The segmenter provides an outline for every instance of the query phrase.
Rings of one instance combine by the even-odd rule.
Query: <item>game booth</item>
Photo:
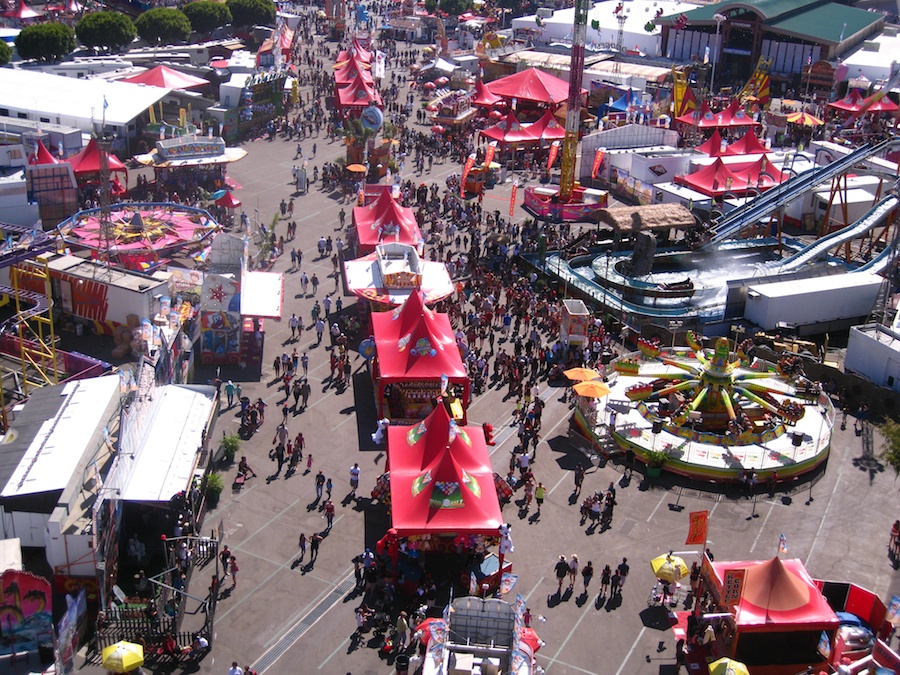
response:
[[[814,672],[826,669],[840,620],[817,584],[812,579],[799,559],[781,559],[714,562],[704,555],[701,570],[699,599],[694,612],[674,612],[676,639],[685,639],[690,646],[687,656],[689,672],[709,673],[707,662],[726,657],[747,665],[754,675],[794,675],[812,665]],[[699,642],[692,645],[691,634],[701,634],[710,625],[716,638],[706,644]]]
[[[436,312],[426,307],[420,293],[411,293],[404,304],[389,312],[375,313],[371,316],[375,348],[375,354],[370,362],[379,420],[386,417],[393,422],[416,422],[428,416],[435,407],[434,401],[443,394],[444,402],[452,412],[454,418],[464,424],[471,393],[470,381],[458,347],[448,315]]]
[[[355,246],[357,256],[365,256],[374,252],[377,245],[383,242],[394,242],[411,245],[422,251],[424,240],[412,209],[401,205],[393,197],[390,189],[384,189],[376,199],[367,205],[354,207],[352,214],[354,227],[349,230],[351,234],[349,244],[352,251]]]
[[[500,569],[496,555],[488,553],[488,549],[500,542],[500,527],[504,524],[495,487],[490,458],[482,428],[456,424],[443,401],[424,419],[412,426],[392,426],[387,429],[387,471],[379,478],[372,496],[389,507],[391,527],[383,542],[400,579],[400,587],[413,592],[424,570],[436,576],[436,581],[446,581],[456,588],[470,588],[473,572],[492,560],[494,570]],[[500,575],[491,580],[496,588]],[[512,567],[507,563],[503,565],[505,572]],[[447,575],[446,579],[437,579],[439,574]]]

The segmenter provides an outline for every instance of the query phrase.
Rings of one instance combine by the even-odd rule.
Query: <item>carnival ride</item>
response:
[[[219,229],[217,221],[205,210],[172,203],[130,202],[80,211],[58,225],[57,229],[65,245],[90,251],[95,258],[109,262],[115,262],[126,268],[146,271],[166,261],[165,257],[183,250],[191,254],[198,254]]]
[[[761,481],[775,471],[783,479],[813,470],[827,458],[835,415],[830,399],[822,393],[819,385],[805,378],[800,357],[786,355],[776,365],[751,357],[752,341],[744,340],[732,353],[728,338],[717,338],[712,349],[704,348],[701,335],[687,332],[688,349],[669,350],[644,339],[638,341],[639,352],[617,360],[613,365],[617,375],[610,383],[611,392],[602,412],[614,441],[623,448],[632,450],[640,461],[686,476],[736,480],[744,472],[753,471]],[[598,436],[597,431],[587,427],[590,436]]]

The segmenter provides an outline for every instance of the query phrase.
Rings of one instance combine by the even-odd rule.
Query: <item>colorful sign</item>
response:
[[[708,523],[708,519],[709,511],[701,511],[697,512],[691,512],[689,515],[690,522],[689,527],[689,532],[685,544],[688,545],[701,545],[705,543],[707,539]]]
[[[720,604],[728,606],[736,606],[740,601],[747,570],[742,568],[740,569],[730,569],[725,571],[722,595]]]
[[[39,642],[43,642],[53,633],[52,614],[52,593],[50,581],[28,572],[7,569],[0,577],[0,629],[4,638],[0,643],[0,655],[33,651],[37,651]]]

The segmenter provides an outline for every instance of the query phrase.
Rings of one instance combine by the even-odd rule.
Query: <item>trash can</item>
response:
[[[397,656],[395,660],[395,664],[396,670],[398,675],[406,675],[408,672],[410,663],[410,659],[408,655],[404,653],[402,653]]]
[[[38,643],[38,653],[40,664],[49,664],[55,662],[55,657],[53,643]]]

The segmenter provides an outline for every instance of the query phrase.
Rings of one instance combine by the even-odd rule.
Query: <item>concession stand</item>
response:
[[[375,384],[375,393],[379,419],[386,417],[395,422],[413,422],[424,419],[435,406],[435,400],[443,394],[445,403],[453,413],[454,418],[465,424],[471,388],[467,371],[460,354],[448,315],[436,312],[426,307],[420,293],[413,292],[404,304],[389,312],[375,313],[371,316],[375,346],[375,355],[370,362],[371,373]]]
[[[423,250],[424,239],[418,225],[413,209],[402,206],[392,197],[390,190],[383,190],[373,202],[367,205],[354,207],[352,214],[354,228],[349,231],[351,235],[349,243],[351,250],[355,247],[357,255],[364,256],[375,251],[376,246],[382,242],[393,242],[411,245]]]
[[[156,141],[156,151],[135,157],[136,162],[154,169],[154,179],[158,188],[176,192],[182,195],[190,195],[197,186],[211,193],[227,187],[227,165],[241,159],[247,155],[247,151],[237,147],[227,147],[223,138],[209,138],[194,136],[183,136],[175,139]]]
[[[829,655],[822,645],[833,643],[840,621],[825,596],[799,559],[781,559],[713,562],[704,554],[701,570],[699,597],[694,612],[675,612],[674,636],[687,640],[689,669],[696,663],[700,673],[706,673],[706,662],[725,656],[747,665],[754,675],[794,675],[812,665],[816,672],[826,669]],[[716,638],[705,644],[691,639],[691,635],[702,634],[710,626]],[[692,632],[691,625],[700,626]]]
[[[344,263],[345,276],[348,289],[359,297],[386,308],[403,304],[410,294],[420,292],[424,294],[424,301],[429,304],[436,302],[450,295],[456,290],[444,263],[426,261],[420,257],[415,247],[405,244],[391,242],[378,244],[374,253]]]

